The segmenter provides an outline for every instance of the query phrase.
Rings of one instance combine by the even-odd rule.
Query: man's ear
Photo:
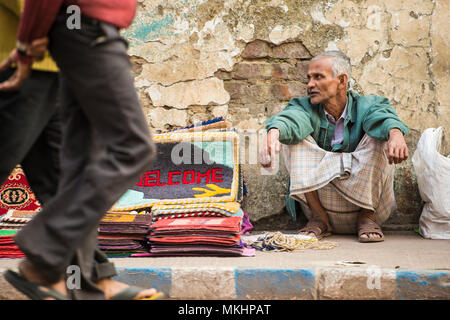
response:
[[[342,74],[338,76],[339,82],[339,87],[344,88],[346,89],[347,87],[348,79],[348,75],[346,74]]]

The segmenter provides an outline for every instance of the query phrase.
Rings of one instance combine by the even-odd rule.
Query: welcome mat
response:
[[[41,206],[35,195],[30,187],[25,175],[22,169],[19,164],[12,172],[8,178],[0,187],[0,216],[5,214],[11,209],[15,210],[34,211],[38,210]]]
[[[155,205],[208,203],[219,202],[235,202],[242,199],[243,187],[239,164],[239,135],[233,131],[183,132],[175,132],[156,134],[152,137],[157,146],[158,154],[157,160],[153,164],[115,204],[110,210],[114,212],[129,211],[151,207]]]

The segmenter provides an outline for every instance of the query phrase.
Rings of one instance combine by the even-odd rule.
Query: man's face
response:
[[[308,79],[307,90],[308,94],[310,97],[310,102],[313,104],[322,104],[327,103],[331,99],[337,96],[339,83],[339,79],[333,77],[332,69],[333,57],[323,57],[310,63],[309,66],[307,75]]]

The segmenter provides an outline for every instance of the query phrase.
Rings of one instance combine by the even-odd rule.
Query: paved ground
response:
[[[414,233],[394,234],[386,233],[386,242],[364,244],[357,242],[354,236],[335,235],[324,240],[338,242],[339,246],[330,250],[309,250],[289,252],[256,252],[256,256],[231,258],[213,257],[124,258],[112,259],[118,268],[119,274],[117,278],[128,283],[143,286],[153,286],[168,293],[172,299],[313,299],[450,299],[450,240],[427,240]],[[22,298],[0,277],[0,299],[17,299]],[[0,271],[15,267],[20,260],[14,259],[0,259]]]

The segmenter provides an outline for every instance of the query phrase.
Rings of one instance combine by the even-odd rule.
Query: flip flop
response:
[[[131,286],[124,289],[109,299],[110,300],[134,300],[134,298],[144,289],[135,286]],[[149,297],[142,298],[136,300],[159,300],[164,298],[165,296],[163,292],[158,292]]]
[[[314,233],[315,237],[319,240],[323,238],[331,235],[331,232],[329,232],[326,223],[318,219],[308,221],[305,227],[300,230],[299,233],[301,232]]]
[[[358,238],[359,242],[365,243],[374,242],[380,242],[384,241],[384,235],[382,231],[380,226],[375,222],[370,219],[366,218],[368,219],[358,224]],[[376,238],[361,238],[361,235],[365,234],[369,234],[370,233],[375,233],[380,235],[380,237]]]
[[[69,300],[69,298],[48,286],[43,284],[31,282],[27,280],[22,276],[18,273],[11,270],[7,270],[4,275],[5,279],[13,286],[19,291],[28,297],[33,300],[43,300],[46,298],[53,298],[56,300]]]

